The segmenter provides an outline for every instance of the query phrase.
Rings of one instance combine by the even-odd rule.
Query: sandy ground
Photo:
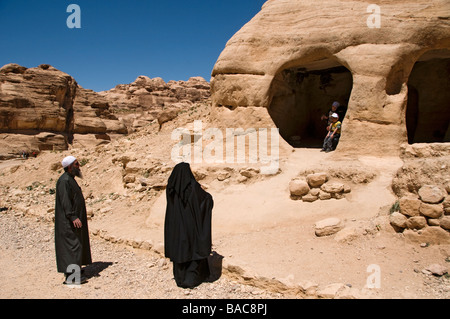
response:
[[[296,149],[281,160],[279,174],[238,182],[234,176],[224,181],[217,180],[214,167],[204,166],[208,176],[201,181],[214,198],[213,221],[213,249],[222,259],[222,277],[213,283],[206,283],[192,290],[176,288],[171,272],[171,264],[162,256],[165,191],[126,189],[122,181],[123,168],[113,159],[121,154],[132,154],[145,163],[158,158],[161,170],[170,175],[169,147],[162,148],[171,131],[170,127],[160,132],[151,129],[113,143],[103,149],[76,149],[64,152],[46,152],[37,158],[26,161],[7,161],[0,163],[1,206],[9,206],[9,210],[0,214],[2,229],[0,236],[0,298],[138,298],[350,298],[450,298],[450,280],[447,276],[437,277],[425,274],[421,271],[431,264],[449,265],[450,245],[431,245],[421,241],[412,242],[395,232],[389,224],[389,209],[396,200],[390,187],[393,176],[403,162],[397,157],[367,157],[349,158],[336,153],[323,153],[316,149]],[[67,153],[89,160],[82,168],[85,178],[78,181],[87,199],[87,207],[95,214],[89,222],[94,261],[89,282],[75,291],[62,285],[61,275],[56,273],[52,232],[54,196],[50,193],[62,171],[53,168]],[[343,199],[320,200],[310,203],[289,199],[289,180],[309,170],[332,172],[335,178],[349,185],[352,191]],[[314,232],[315,222],[330,217],[338,217],[346,227],[336,234],[318,238]],[[132,248],[134,242],[150,242],[151,249]],[[376,275],[380,284],[371,288],[366,285]]]
[[[205,283],[194,289],[182,289],[177,287],[173,279],[171,264],[164,258],[154,252],[140,249],[134,249],[124,245],[112,244],[101,239],[91,238],[92,253],[94,258],[93,264],[85,268],[85,273],[89,281],[78,288],[72,288],[62,284],[63,276],[55,271],[55,261],[53,235],[53,224],[46,222],[37,222],[35,217],[14,216],[8,213],[0,213],[0,220],[2,227],[2,231],[0,235],[0,298],[5,299],[158,299],[200,299],[205,298],[220,299],[224,298],[237,299],[256,299],[267,298],[272,299],[281,298],[282,295],[238,283],[223,276],[214,282]]]

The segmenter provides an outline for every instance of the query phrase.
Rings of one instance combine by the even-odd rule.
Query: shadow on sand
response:
[[[111,262],[95,262],[91,264],[86,266],[83,270],[84,270],[84,275],[85,275],[87,279],[89,279],[93,277],[99,277],[101,272],[108,267],[114,263]]]

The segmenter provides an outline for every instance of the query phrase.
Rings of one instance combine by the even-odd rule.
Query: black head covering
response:
[[[212,196],[201,188],[200,184],[196,181],[188,163],[179,163],[174,168],[169,178],[166,190],[167,205],[165,219],[165,256],[173,262],[180,263],[207,258],[211,251],[211,222],[213,203]]]
[[[185,204],[188,197],[188,187],[191,186],[191,182],[193,183],[197,183],[188,163],[183,162],[176,165],[173,170],[170,176],[168,181],[167,190],[173,196],[175,192]]]

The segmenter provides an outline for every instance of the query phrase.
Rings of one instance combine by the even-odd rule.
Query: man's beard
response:
[[[75,167],[73,167],[72,170],[73,175],[81,179],[83,179],[83,175],[80,169]]]

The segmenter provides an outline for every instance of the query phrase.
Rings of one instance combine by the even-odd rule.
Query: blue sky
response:
[[[166,82],[170,80],[187,80],[192,76],[202,76],[209,82],[214,64],[229,39],[260,10],[265,0],[138,0],[0,0],[0,66],[10,63],[16,63],[30,68],[43,64],[49,64],[73,76],[82,87],[97,91],[108,90],[119,84],[131,83],[140,75],[163,78]],[[80,8],[81,28],[68,28],[67,19],[74,12],[66,12],[69,4],[77,4]]]

